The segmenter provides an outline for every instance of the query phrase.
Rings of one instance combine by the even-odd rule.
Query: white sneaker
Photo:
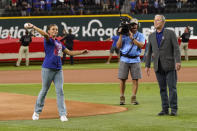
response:
[[[64,115],[65,116],[61,116],[60,119],[62,122],[68,121],[68,118]]]
[[[35,120],[39,120],[39,113],[38,115],[35,111],[32,116],[32,119]]]

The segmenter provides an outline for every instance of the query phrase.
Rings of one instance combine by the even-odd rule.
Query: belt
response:
[[[139,55],[135,56],[131,56],[127,54],[122,54],[122,52],[120,52],[120,56],[122,56],[134,59],[135,58],[139,57]]]

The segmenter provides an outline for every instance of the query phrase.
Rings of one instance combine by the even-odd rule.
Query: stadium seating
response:
[[[39,11],[34,11],[33,8],[30,14],[32,16],[59,15],[80,15],[80,9],[79,5],[75,5],[74,9],[74,13],[69,6],[59,5],[58,5],[54,7],[53,6],[52,11],[41,10]],[[165,10],[161,12],[160,10],[159,13],[165,13],[163,14],[170,13],[197,13],[197,2],[194,1],[193,3],[184,3],[181,8],[177,8],[176,4],[176,0],[165,0],[166,4]],[[115,8],[114,5],[108,5],[108,9],[107,10],[103,10],[103,6],[101,5],[91,4],[87,4],[87,3],[82,7],[83,13],[81,14],[85,15],[92,14],[117,14],[119,13],[119,9]],[[15,16],[21,16],[21,8],[20,6],[16,7],[6,6],[3,12],[0,13],[0,16],[10,16],[8,17]],[[148,11],[149,14],[153,14],[155,13],[153,9],[153,3],[151,3],[151,0],[150,1]]]

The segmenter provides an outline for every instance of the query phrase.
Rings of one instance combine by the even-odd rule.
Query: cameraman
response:
[[[120,105],[124,105],[125,103],[125,98],[124,94],[126,85],[125,86],[126,81],[128,78],[129,70],[132,78],[132,80],[133,86],[131,100],[131,104],[136,105],[140,104],[136,101],[136,97],[138,86],[138,78],[139,80],[142,76],[141,73],[140,60],[141,48],[144,46],[145,42],[145,38],[143,34],[139,32],[138,31],[138,27],[139,27],[137,19],[132,19],[128,25],[128,29],[127,36],[123,38],[123,34],[125,34],[125,32],[123,32],[123,27],[120,27],[118,31],[120,34],[119,39],[117,43],[117,48],[121,49],[120,50],[120,61],[118,78],[120,79]]]

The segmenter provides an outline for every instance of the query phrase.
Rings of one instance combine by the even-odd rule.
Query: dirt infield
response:
[[[19,94],[5,93],[0,93],[0,110],[1,108],[0,115],[0,120],[31,120],[31,117],[34,110],[34,105],[37,97],[33,96],[23,95]],[[98,104],[82,102],[74,101],[66,101],[66,104],[68,113],[68,117],[91,116],[89,115],[107,114],[120,112],[128,110],[127,109],[123,107],[106,105],[102,104]],[[43,111],[40,116],[41,120],[43,118],[47,119],[50,118],[58,118],[58,113],[56,103],[56,99],[46,99],[45,105]]]
[[[64,75],[64,82],[67,83],[119,83],[119,80],[117,79],[118,73],[118,69],[87,69],[89,70],[84,69],[82,70],[65,70],[63,71]],[[39,70],[34,70],[30,71],[26,70],[27,71],[0,71],[0,83],[41,83],[41,71]],[[197,68],[182,68],[181,71],[178,72],[178,81],[181,82],[197,82]],[[151,77],[147,77],[146,73],[144,72],[144,68],[142,68],[142,70],[143,78],[139,81],[142,82],[156,82],[156,78],[153,69],[152,69],[151,73]]]
[[[0,120],[30,120],[32,115],[36,98],[35,96],[22,95],[16,94],[4,93],[0,93]],[[91,69],[87,70],[83,69],[84,70],[64,70],[64,82],[67,83],[119,83],[119,80],[117,79],[118,71],[117,69]],[[73,101],[66,101],[67,108],[68,112],[68,117],[87,116],[91,115],[106,114],[119,112],[128,110],[123,107],[106,105],[81,102]],[[0,84],[7,83],[41,83],[41,70],[33,70],[31,71],[0,71]],[[197,82],[197,68],[182,68],[178,73],[178,82]],[[44,109],[40,117],[43,118],[58,118],[58,113],[56,103],[56,99],[47,99]],[[142,69],[143,77],[139,82],[156,82],[155,74],[152,69],[151,73],[151,77],[147,77],[145,74],[144,69]]]

